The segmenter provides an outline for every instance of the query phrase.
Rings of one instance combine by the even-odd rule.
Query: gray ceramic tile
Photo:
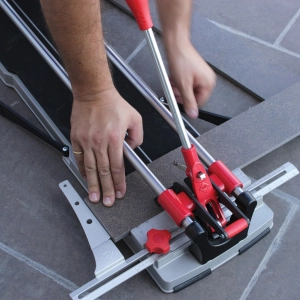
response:
[[[300,145],[300,138],[299,136],[294,139],[288,143],[273,151],[269,154],[256,161],[243,169],[245,173],[253,178],[259,178],[277,168],[287,162],[290,162],[296,166],[300,171],[300,155],[299,151]],[[300,198],[300,177],[299,175],[294,178],[290,180],[282,186],[279,189],[297,198]]]
[[[283,51],[285,51],[284,49],[281,51],[277,49],[269,47],[255,41],[248,40],[247,43],[252,44],[253,48],[260,52],[265,54],[266,55],[269,62],[278,64],[284,67],[284,68],[297,75],[300,76],[300,58],[292,55]],[[294,40],[296,44],[298,43],[298,39]]]
[[[194,8],[191,23],[191,37],[195,47],[204,58],[217,69],[220,74],[224,74],[234,82],[240,84],[246,90],[250,91],[259,98],[266,99],[276,94],[282,90],[290,86],[294,83],[299,81],[299,77],[287,70],[283,67],[271,61],[267,53],[259,51],[250,45],[248,40],[220,28],[210,22],[201,16],[200,9],[197,4]],[[160,31],[160,26],[154,2],[156,2],[152,0],[150,4],[154,24]],[[125,2],[118,0],[114,0],[110,2],[116,2],[127,9]],[[267,6],[272,2],[269,2],[263,4]],[[224,5],[217,4],[223,7]]]
[[[259,277],[257,282],[251,291],[248,298],[249,300],[256,299],[276,299],[280,300],[287,299],[298,299],[300,294],[299,277],[299,271],[300,265],[298,257],[299,257],[299,249],[300,239],[298,234],[296,234],[300,228],[300,210],[298,206],[294,216],[290,221],[289,225],[282,236],[281,240],[276,243],[274,254],[270,258],[266,266]]]
[[[272,0],[266,0],[262,1],[258,0],[250,1],[245,0],[239,1],[226,1],[226,3],[221,0],[214,1],[204,0],[194,2],[195,9],[200,16],[210,19],[248,34],[269,42],[273,43],[284,29],[300,7],[297,0],[288,1]]]
[[[101,1],[102,19],[103,31],[105,39],[109,45],[110,44],[125,60],[129,56],[142,41],[144,37],[143,36],[138,29],[137,25],[131,17],[125,14],[113,5],[108,1]]]
[[[260,104],[255,106],[250,109],[211,131],[207,132],[197,139],[205,147],[212,156],[223,161],[229,168],[234,169],[238,167],[243,167],[258,159],[263,156],[299,135],[300,131],[299,115],[300,111],[299,104],[298,95],[300,87],[300,83],[298,83]]]
[[[299,16],[293,25],[287,33],[283,39],[280,45],[286,48],[299,54],[300,52],[300,43],[299,39],[300,23],[300,19]]]
[[[85,195],[86,193],[62,161],[61,154],[12,123],[0,117],[0,170],[0,184],[1,196],[0,227],[6,229],[0,231],[0,242],[29,257],[35,261],[51,269],[70,280],[74,280],[76,284],[81,284],[93,275],[94,267],[94,261],[83,231],[72,209],[57,185],[66,179],[70,181],[81,195]],[[82,263],[86,266],[84,271],[78,266]],[[79,272],[81,277],[76,277]],[[75,269],[69,267],[73,265]]]
[[[0,282],[1,298],[3,300],[21,299],[24,300],[37,300],[44,299],[42,300],[59,299],[68,299],[68,295],[71,291],[60,285],[48,277],[28,265],[27,264],[0,250],[0,274],[1,278]]]

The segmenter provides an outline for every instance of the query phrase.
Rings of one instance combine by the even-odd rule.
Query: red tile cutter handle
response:
[[[161,84],[176,126],[182,146],[182,152],[186,165],[186,174],[190,179],[195,197],[205,210],[210,210],[215,220],[205,217],[204,225],[212,232],[217,230],[225,239],[229,239],[247,229],[249,225],[249,218],[242,213],[238,213],[238,217],[228,225],[218,200],[219,196],[211,181],[215,182],[222,193],[235,196],[237,200],[244,205],[246,214],[249,209],[249,202],[251,202],[251,209],[253,209],[255,199],[250,195],[242,190],[242,183],[235,176],[222,162],[214,160],[200,144],[196,145],[199,154],[190,142],[166,71],[152,30],[153,25],[147,0],[125,0],[133,13],[140,28],[144,33],[149,47],[157,68]],[[196,206],[186,202],[186,196],[179,196],[183,193],[177,195],[173,190],[164,188],[161,184],[156,182],[156,178],[154,186],[160,186],[157,191],[159,204],[169,213],[178,226],[184,226],[185,228],[192,224],[194,215],[192,211]],[[148,183],[152,181],[154,175],[153,174],[148,178],[149,173],[146,171],[145,179]],[[198,154],[208,169],[203,166],[199,159]],[[145,171],[143,167],[142,173]],[[217,226],[215,224],[216,220]]]

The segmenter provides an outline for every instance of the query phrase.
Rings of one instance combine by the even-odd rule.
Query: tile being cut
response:
[[[269,99],[257,105],[220,126],[209,131],[198,138],[199,141],[210,154],[216,159],[220,159],[231,169],[245,166],[258,159],[291,140],[300,134],[300,123],[299,118],[300,112],[299,99],[300,83],[298,83]],[[137,172],[135,172],[127,176],[127,194],[123,200],[117,200],[116,205],[109,209],[105,208],[101,203],[93,204],[87,200],[86,202],[114,240],[116,241],[126,236],[131,229],[139,225],[159,213],[161,209],[157,207],[153,200],[156,195],[146,183],[145,183]],[[149,166],[152,171],[162,182],[167,187],[171,186],[174,181],[183,182],[185,175],[182,171],[172,165],[173,160],[183,161],[179,148],[152,162]]]

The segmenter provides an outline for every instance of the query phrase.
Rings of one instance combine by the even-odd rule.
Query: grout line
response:
[[[278,37],[274,43],[274,46],[279,46],[285,36],[294,24],[299,16],[300,14],[300,9],[299,9],[290,21],[285,28]]]
[[[209,19],[206,19],[218,27],[228,31],[232,33],[254,41],[274,49],[285,53],[295,57],[300,58],[300,54],[296,53],[285,48],[279,45],[275,45],[260,39],[247,34],[234,29],[230,27],[219,23]]]
[[[247,286],[242,295],[240,299],[241,300],[245,300],[250,294],[253,288],[256,284],[261,274],[267,267],[267,265],[269,261],[272,256],[276,251],[281,243],[281,241],[283,237],[289,226],[289,225],[295,214],[298,206],[297,204],[293,204],[285,220],[274,239],[269,248],[266,254],[257,269]]]
[[[66,289],[70,291],[74,291],[74,290],[78,289],[77,285],[65,278],[59,275],[53,271],[38,263],[25,256],[0,242],[0,249],[7,253],[8,254],[25,263],[29,266],[48,277]]]
[[[127,58],[125,61],[128,65],[135,57],[144,47],[147,43],[146,39],[143,39],[142,41],[136,48]]]

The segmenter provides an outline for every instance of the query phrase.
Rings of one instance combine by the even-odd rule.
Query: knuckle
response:
[[[111,167],[111,173],[116,175],[120,175],[119,174],[121,175],[124,171],[124,168],[121,164],[120,166],[117,166]]]
[[[88,187],[90,191],[93,190],[94,191],[99,189],[99,185],[96,183],[91,182],[93,183],[89,182],[88,182]]]
[[[93,143],[97,146],[100,146],[103,142],[103,134],[102,136],[101,132],[97,131],[98,132],[93,133],[92,138]]]
[[[111,133],[109,138],[110,142],[110,143],[114,144],[118,144],[120,142],[120,138],[121,136],[119,131],[114,131],[112,132]]]
[[[99,176],[103,178],[103,177],[107,177],[111,175],[110,169],[107,167],[103,167],[98,170]]]
[[[97,170],[96,166],[88,164],[85,164],[85,168],[86,172],[91,173],[95,173]]]

